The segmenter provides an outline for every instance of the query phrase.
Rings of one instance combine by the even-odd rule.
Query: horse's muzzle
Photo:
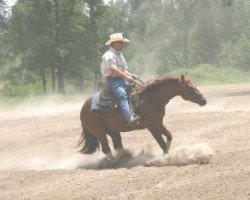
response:
[[[203,106],[207,104],[207,102],[206,98],[202,98],[199,103],[200,106]]]

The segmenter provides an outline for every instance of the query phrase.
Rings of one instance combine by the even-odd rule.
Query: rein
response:
[[[141,87],[145,87],[145,82],[144,82],[140,79],[138,77],[134,77],[134,79],[133,83],[135,83],[135,84],[140,86]],[[140,82],[137,82],[138,81]]]

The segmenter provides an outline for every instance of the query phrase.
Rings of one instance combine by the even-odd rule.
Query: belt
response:
[[[109,76],[108,76],[107,75],[106,80],[116,80],[114,79],[119,80],[125,80],[119,77]]]

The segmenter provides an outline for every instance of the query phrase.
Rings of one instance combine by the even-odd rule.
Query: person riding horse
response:
[[[123,37],[122,33],[115,33],[110,35],[110,39],[104,44],[111,47],[102,57],[101,70],[102,75],[106,78],[108,87],[115,95],[118,99],[122,112],[128,123],[131,128],[135,128],[139,127],[140,123],[140,117],[134,114],[129,104],[129,99],[126,90],[130,82],[133,82],[136,75],[128,72],[128,68],[127,63],[124,57],[121,52],[124,48],[125,44],[129,42],[129,40]]]

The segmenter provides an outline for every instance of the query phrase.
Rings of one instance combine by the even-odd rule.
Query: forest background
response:
[[[250,0],[118,0],[114,1],[92,0],[19,0],[10,8],[4,0],[0,0],[0,100],[4,101],[11,98],[63,94],[71,95],[76,94],[91,93],[101,78],[100,70],[101,56],[109,48],[104,45],[113,32],[122,32],[131,42],[126,47],[123,52],[129,66],[129,70],[145,79],[166,75],[190,72],[192,78],[197,84],[202,85],[250,82]]]

